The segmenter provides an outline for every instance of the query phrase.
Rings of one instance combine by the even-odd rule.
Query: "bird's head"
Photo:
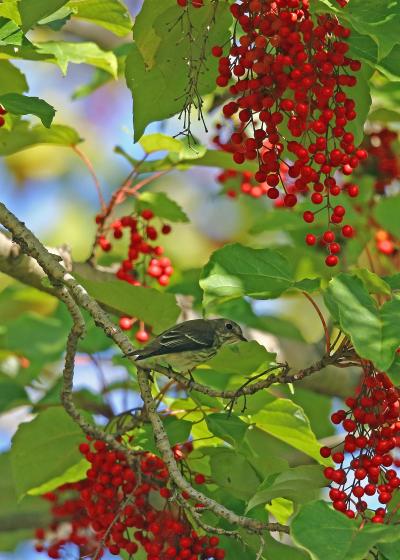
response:
[[[217,337],[221,344],[234,343],[240,341],[247,341],[243,334],[240,326],[236,322],[226,319],[216,319],[212,321],[214,321],[216,325],[215,332]]]

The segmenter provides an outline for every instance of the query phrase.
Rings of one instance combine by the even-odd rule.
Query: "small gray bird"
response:
[[[212,358],[222,345],[246,340],[239,325],[232,320],[222,319],[202,319],[188,320],[166,330],[144,347],[131,352],[128,356],[134,356],[138,366],[150,370],[158,366],[164,366],[179,372],[190,372],[198,365]]]

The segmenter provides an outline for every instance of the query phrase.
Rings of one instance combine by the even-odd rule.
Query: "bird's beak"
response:
[[[246,341],[247,343],[248,339],[242,334],[238,335],[239,340],[244,341]]]

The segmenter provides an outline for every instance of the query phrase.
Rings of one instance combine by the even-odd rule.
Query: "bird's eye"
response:
[[[231,330],[233,329],[233,325],[230,323],[226,323],[225,325],[226,329]]]

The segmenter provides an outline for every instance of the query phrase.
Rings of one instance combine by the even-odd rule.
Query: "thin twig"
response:
[[[76,145],[72,145],[71,147],[73,151],[77,154],[84,163],[88,169],[93,179],[95,185],[101,208],[101,212],[105,212],[106,208],[106,204],[102,192],[99,180],[97,176],[93,165],[90,160]]]
[[[322,324],[325,336],[326,344],[326,350],[327,354],[329,354],[331,350],[330,343],[330,335],[328,329],[327,324],[323,315],[319,307],[312,297],[307,293],[308,292],[302,291],[303,295],[308,299],[313,306],[317,313]]]

